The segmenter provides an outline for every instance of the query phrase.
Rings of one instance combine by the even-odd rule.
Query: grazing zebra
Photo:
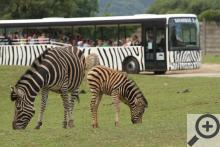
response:
[[[85,60],[84,56],[82,52],[76,48],[72,47],[57,47],[55,48],[48,49],[44,52],[35,60],[31,66],[22,77],[18,81],[15,86],[11,88],[11,100],[15,102],[15,113],[13,123],[12,122],[13,129],[25,129],[35,112],[34,107],[34,101],[37,94],[40,90],[42,94],[41,107],[40,113],[37,124],[36,129],[39,129],[42,124],[43,114],[46,106],[46,102],[48,95],[49,90],[60,93],[63,101],[64,111],[64,128],[71,127],[73,127],[73,120],[71,116],[73,109],[75,99],[78,98],[78,89],[85,74]],[[71,92],[71,97],[67,97],[69,92]]]
[[[86,69],[87,71],[91,69],[93,66],[100,65],[100,63],[98,55],[94,53],[89,54],[85,59],[86,63]]]
[[[119,122],[119,113],[120,109],[119,106],[120,100],[130,107],[131,116],[131,120],[133,124],[142,122],[142,117],[145,110],[145,109],[148,105],[147,101],[142,93],[135,83],[135,82],[129,79],[128,80],[127,74],[122,73],[103,66],[95,66],[89,71],[87,76],[88,84],[89,84],[92,95],[91,103],[92,121],[93,128],[99,127],[98,126],[97,115],[97,110],[103,94],[109,95],[113,97],[113,102],[116,110],[115,119],[115,126],[118,126]]]
[[[86,69],[85,67],[86,71],[86,76],[87,74],[87,73],[93,66],[100,65],[99,58],[97,54],[93,53],[89,54],[85,59],[86,65]],[[87,92],[83,89],[78,93],[83,94],[85,94]],[[87,85],[87,82],[85,81],[81,84],[83,84],[82,87],[86,87],[84,86]]]

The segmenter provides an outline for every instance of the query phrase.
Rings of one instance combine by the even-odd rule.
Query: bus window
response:
[[[72,30],[70,32],[72,33],[70,33],[71,35],[70,39],[70,43],[75,46],[80,46],[80,47],[84,46],[85,47],[89,47],[94,46],[94,35],[95,27],[93,26],[72,26]]]
[[[25,32],[25,29],[21,27],[17,28],[7,28],[5,33],[3,34],[6,40],[4,41],[9,43],[6,44],[15,44],[19,45],[17,44],[22,44],[26,43],[25,37],[27,36]]]
[[[154,39],[153,32],[153,28],[148,28],[146,31],[146,48],[148,52],[153,52],[153,45]]]
[[[177,18],[179,19],[172,19],[170,20],[169,33],[171,48],[177,48],[182,47],[186,48],[190,47],[194,47],[198,48],[199,42],[199,37],[197,31],[198,33],[198,27],[196,24],[196,20],[192,18],[181,18],[183,19]]]
[[[55,41],[63,43],[69,43],[69,41],[72,35],[72,26],[58,26],[54,27],[47,27],[46,30],[42,30],[38,32],[40,32],[39,36],[40,35],[43,33],[47,34],[46,35],[46,37],[48,37],[53,41]]]
[[[142,44],[141,35],[141,25],[139,24],[122,24],[124,25],[120,25],[119,30],[119,45],[126,46],[140,46]]]
[[[4,33],[4,28],[0,28],[0,37],[2,37],[5,32]]]
[[[105,46],[103,47],[110,46],[116,46],[118,43],[117,31],[118,27],[117,25],[97,25],[96,27],[96,31],[95,35],[96,39],[96,46]]]
[[[49,32],[49,30],[50,32],[49,27],[25,27],[27,28],[23,28],[20,32],[19,30],[16,35],[17,35],[18,41],[16,42],[13,43],[15,44],[32,44],[32,45],[34,44],[49,43],[49,37],[50,37]]]
[[[5,45],[5,41],[4,40],[5,36],[4,29],[2,28],[0,28],[0,45]]]
[[[165,33],[165,28],[159,28],[157,29],[156,44],[156,50],[160,52],[163,51],[165,51],[166,45],[165,37],[166,31]]]

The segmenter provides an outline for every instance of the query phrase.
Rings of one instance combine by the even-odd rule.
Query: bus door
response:
[[[144,28],[145,44],[145,69],[148,71],[153,71],[156,73],[165,73],[167,69],[166,58],[166,26],[164,21],[164,25],[160,25],[163,24],[162,22],[158,23],[154,23],[150,22],[146,24],[145,24]]]

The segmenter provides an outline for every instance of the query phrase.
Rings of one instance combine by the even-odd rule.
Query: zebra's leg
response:
[[[67,119],[68,119],[70,114],[69,113],[69,102],[68,95],[67,91],[63,92],[65,91],[62,91],[61,95],[63,102],[64,111],[64,115],[63,128],[67,128],[67,121],[68,123]]]
[[[97,112],[99,104],[101,100],[102,94],[96,93],[92,93],[92,97],[90,107],[91,107],[92,117],[92,124],[93,128],[97,128],[98,126]]]
[[[43,87],[41,92],[42,94],[41,103],[40,112],[38,118],[37,124],[35,128],[36,129],[40,129],[41,125],[42,127],[43,114],[45,110],[48,97],[48,93],[49,93],[48,89],[44,88]]]
[[[120,101],[119,96],[120,95],[116,94],[111,95],[113,96],[113,101],[116,113],[115,114],[115,125],[116,127],[119,126],[119,118],[120,106],[119,108]]]
[[[78,89],[74,90],[73,90],[70,97],[69,102],[70,117],[69,122],[68,120],[68,125],[70,128],[74,127],[74,120],[72,118],[73,111],[74,107],[74,103],[76,99],[79,101],[78,90]]]

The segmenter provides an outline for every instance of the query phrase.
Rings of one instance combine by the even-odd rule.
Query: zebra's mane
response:
[[[51,48],[47,48],[44,52],[37,57],[32,64],[29,69],[26,70],[26,71],[20,78],[17,82],[16,85],[18,85],[19,84],[21,80],[26,79],[24,78],[28,76],[26,75],[30,75],[31,77],[32,73],[31,71],[36,70],[37,70],[37,67],[41,64],[43,59],[44,59],[46,54],[48,54],[48,51],[52,49]]]
[[[54,48],[48,48],[41,54],[39,54],[41,55],[37,57],[34,61],[31,66],[31,68],[37,68],[38,65],[42,63],[42,61],[45,57],[45,55],[48,54],[48,51]]]
[[[141,96],[139,99],[141,98],[141,100],[143,100],[146,105],[148,104],[142,92],[139,87],[134,80],[130,79],[127,80],[131,83],[130,84],[134,85],[133,86],[133,88],[137,88],[140,92]]]
[[[53,50],[57,50],[72,49],[72,48],[75,49],[70,51],[73,51],[73,55],[74,54],[79,58],[80,58],[84,65],[85,65],[85,59],[84,55],[82,51],[76,47],[71,46],[69,47],[56,47],[48,48],[41,54],[36,58],[32,64],[29,69],[27,69],[25,73],[21,76],[20,81],[19,79],[16,85],[18,85],[21,80],[26,79],[24,78],[28,75],[32,76],[33,72],[33,71],[38,70],[39,65],[42,63],[49,51]]]

